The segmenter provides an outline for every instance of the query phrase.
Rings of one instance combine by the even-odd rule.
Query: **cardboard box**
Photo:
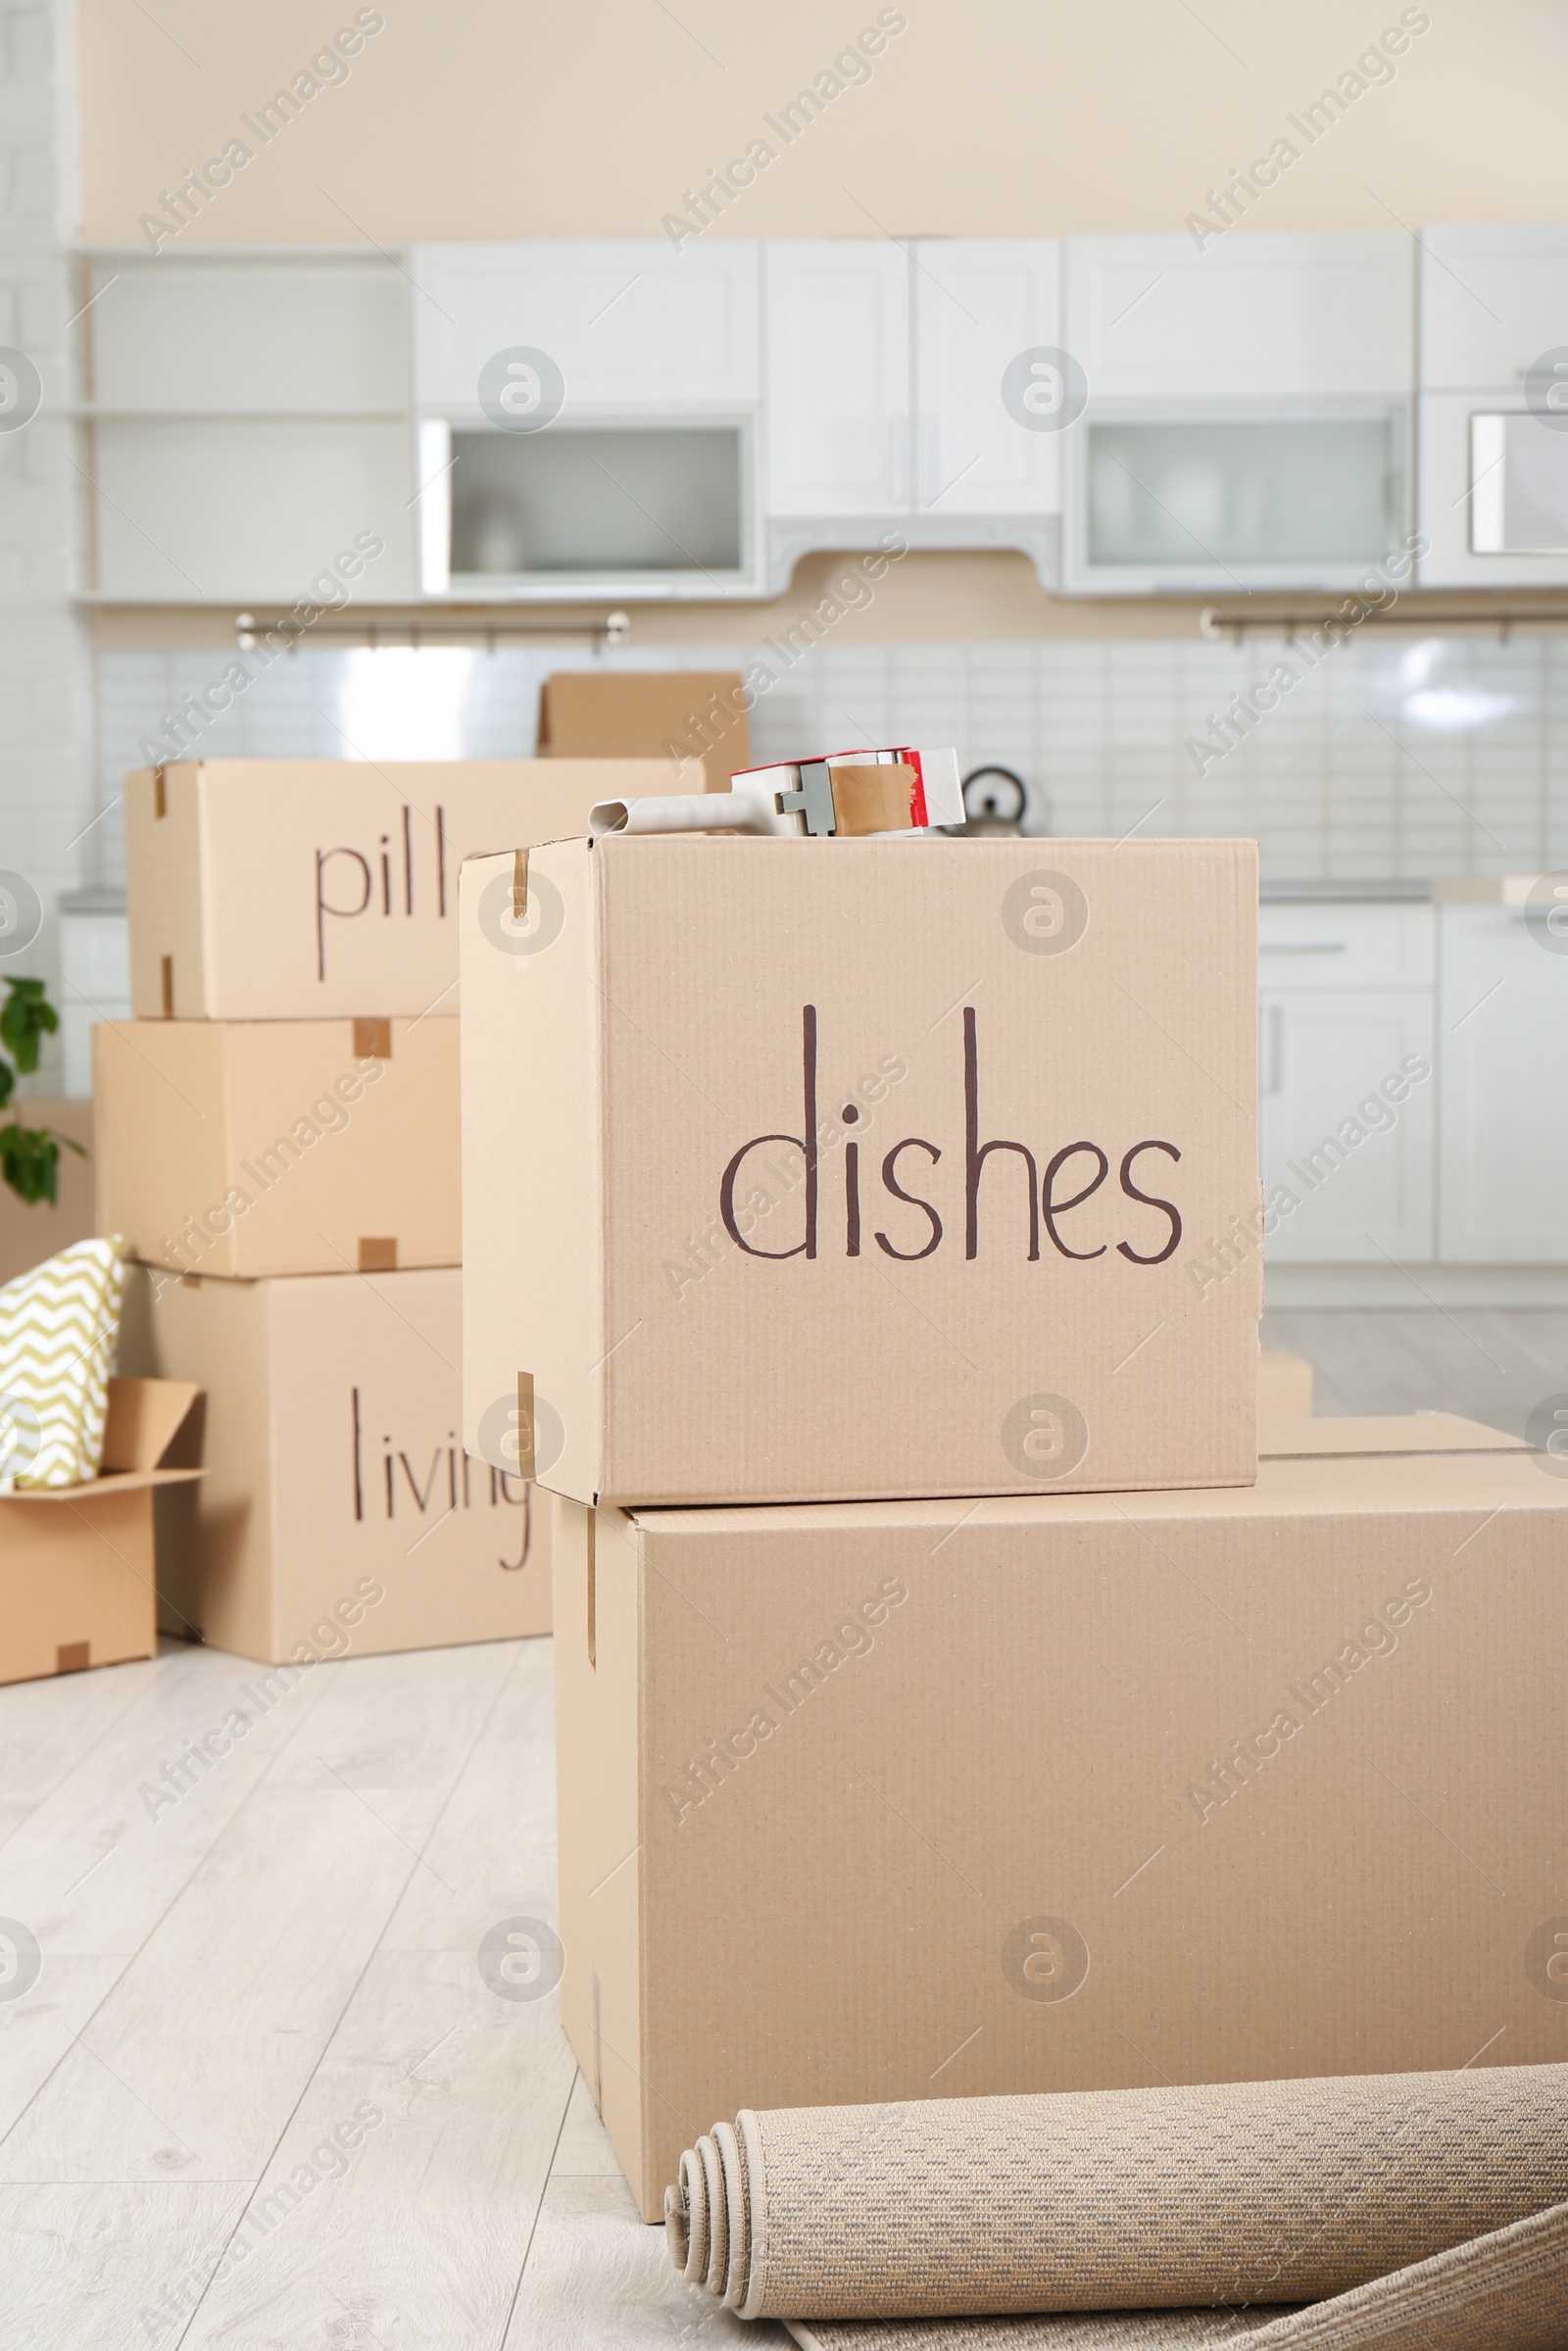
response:
[[[159,1577],[165,1627],[269,1662],[298,1661],[302,1643],[314,1654],[370,1653],[546,1634],[551,1620],[549,1504],[521,1480],[468,1459],[458,1445],[460,1276],[451,1268],[347,1280],[334,1276],[245,1282],[131,1275],[122,1353],[151,1368],[200,1381],[206,1390],[203,1488],[166,1506]]]
[[[1314,1374],[1311,1364],[1298,1355],[1284,1349],[1264,1349],[1261,1353],[1259,1388],[1259,1416],[1266,1421],[1312,1416]]]
[[[63,1147],[60,1152],[57,1202],[26,1203],[0,1179],[0,1287],[77,1241],[91,1237],[99,1230],[94,1220],[94,1172],[92,1160],[92,1104],[84,1098],[13,1097],[4,1116],[29,1127],[49,1127],[82,1145],[86,1157]]]
[[[312,759],[215,759],[182,761],[131,772],[123,788],[132,1000],[137,1018],[277,1019],[364,1015],[415,1017],[457,1014],[456,885],[464,856],[586,831],[590,808],[610,796],[662,793],[678,787],[667,760],[582,759],[392,762]]]
[[[199,1467],[170,1465],[198,1396],[195,1386],[173,1381],[111,1379],[101,1476],[74,1487],[32,1490],[0,1496],[0,1684],[152,1657],[157,1645],[154,1499],[158,1491],[200,1478]]]
[[[1268,1458],[1253,1488],[1124,1497],[1093,1495],[624,1514],[557,1505],[556,1651],[563,2021],[645,2218],[652,2220],[691,2134],[736,2109],[1383,2072],[1564,2059],[1568,2006],[1545,1965],[1568,1930],[1561,1820],[1568,1757],[1561,1662],[1568,1642],[1568,1487],[1511,1438],[1425,1415],[1401,1422],[1303,1424],[1335,1456]]]
[[[173,1270],[242,1277],[455,1265],[461,1260],[457,1022],[363,1019],[281,1022],[153,1021],[94,1025],[98,1230],[124,1235],[129,1256]]]
[[[598,669],[552,673],[541,688],[537,749],[550,757],[660,758],[664,775],[662,784],[642,789],[728,791],[730,776],[751,764],[750,738],[740,672],[608,672]],[[623,797],[626,787],[617,786],[599,797]],[[692,764],[700,766],[704,782],[692,775]]]
[[[1254,1475],[1260,1279],[1256,1254],[1222,1278],[1207,1263],[1212,1238],[1256,1212],[1255,844],[610,837],[468,862],[463,874],[466,1443],[483,1457],[528,1425],[539,1482],[580,1500],[718,1502],[1245,1483]],[[532,910],[529,953],[511,953],[495,917],[522,886]]]

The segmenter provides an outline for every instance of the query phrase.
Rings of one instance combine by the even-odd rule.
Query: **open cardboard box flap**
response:
[[[204,1474],[198,1467],[163,1465],[187,1423],[202,1390],[195,1383],[157,1379],[114,1378],[110,1379],[102,1472],[96,1480],[69,1487],[17,1490],[8,1499],[38,1502],[78,1501],[83,1495],[192,1480]]]

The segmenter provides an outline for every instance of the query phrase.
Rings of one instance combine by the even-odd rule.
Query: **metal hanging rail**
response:
[[[1494,631],[1506,643],[1514,631],[1568,627],[1568,597],[1540,606],[1454,606],[1402,596],[1381,609],[1352,591],[1319,611],[1275,612],[1240,612],[1214,605],[1202,607],[1199,616],[1200,635],[1210,642],[1228,637],[1237,644],[1250,635],[1274,634],[1289,639],[1330,627],[1349,637],[1367,629],[1426,632],[1464,629]],[[1356,618],[1354,607],[1365,607]]]

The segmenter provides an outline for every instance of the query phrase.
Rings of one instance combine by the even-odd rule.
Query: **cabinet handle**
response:
[[[1263,1055],[1266,1073],[1262,1091],[1268,1095],[1279,1095],[1284,1089],[1285,1006],[1275,1002],[1263,1007],[1265,1018],[1266,1051]]]
[[[944,486],[941,477],[941,419],[933,416],[917,419],[913,427],[916,457],[916,477],[913,503],[917,511],[929,511]]]
[[[1323,955],[1347,952],[1348,943],[1345,941],[1299,942],[1271,942],[1259,941],[1258,955]]]

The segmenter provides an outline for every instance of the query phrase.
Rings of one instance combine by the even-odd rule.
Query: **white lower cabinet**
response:
[[[1555,939],[1519,905],[1446,905],[1441,917],[1440,991],[1443,1080],[1440,1156],[1440,1255],[1447,1263],[1568,1263],[1568,1088],[1563,1075],[1568,1037],[1568,938]]]
[[[1333,904],[1265,906],[1260,928],[1259,1146],[1265,1196],[1273,1204],[1266,1254],[1272,1264],[1568,1265],[1568,1087],[1561,1076],[1568,1040],[1568,923],[1559,939],[1525,903],[1526,883],[1466,884],[1494,894],[1489,903],[1451,899],[1437,907]]]
[[[1433,995],[1430,989],[1270,988],[1266,982],[1260,1001],[1260,1160],[1266,1199],[1275,1204],[1266,1253],[1272,1263],[1412,1263],[1433,1259],[1436,1105]]]

